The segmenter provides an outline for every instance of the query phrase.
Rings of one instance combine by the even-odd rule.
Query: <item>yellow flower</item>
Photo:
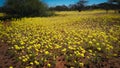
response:
[[[22,59],[22,57],[19,57],[19,59]]]
[[[30,66],[26,66],[28,67],[24,67],[27,68],[33,68]]]
[[[84,56],[83,52],[81,55],[80,53],[81,57],[85,57]]]
[[[22,41],[20,41],[20,44],[22,45],[26,44]]]
[[[77,63],[76,59],[75,61],[74,59],[74,63]]]
[[[84,63],[80,62],[79,64],[82,68],[84,65]]]
[[[89,44],[92,44],[92,41],[89,41]]]
[[[51,64],[49,63],[46,65],[49,67],[51,67]]]
[[[35,50],[38,52],[40,51],[36,48]]]
[[[85,53],[86,52],[83,48],[82,51],[82,53]]]
[[[31,65],[33,65],[33,62],[30,62]]]
[[[100,51],[101,51],[101,48],[100,47],[96,48]]]
[[[66,50],[66,49],[65,47],[64,49],[61,50],[65,52]]]
[[[21,48],[17,45],[14,45],[14,47],[17,51],[18,50]]]
[[[92,53],[92,50],[87,50],[91,53]]]
[[[45,51],[45,54],[48,55],[50,53],[47,51]]]
[[[88,59],[91,57],[87,56]]]
[[[110,49],[113,49],[113,46],[109,46]]]
[[[101,44],[97,43],[95,44],[98,46]]]
[[[93,39],[94,42],[96,42],[96,39]]]
[[[88,38],[92,38],[93,37],[89,35]]]
[[[26,62],[29,60],[26,58],[25,58],[21,61]]]
[[[26,47],[22,46],[21,45],[21,49],[24,49]]]
[[[9,68],[13,68],[13,66],[9,66]]]
[[[55,47],[56,49],[61,48],[61,46],[56,44]]]
[[[117,54],[113,54],[113,56],[119,56]]]
[[[36,60],[33,62],[37,65],[39,65],[39,62]]]
[[[67,47],[72,50],[76,49],[70,45]]]

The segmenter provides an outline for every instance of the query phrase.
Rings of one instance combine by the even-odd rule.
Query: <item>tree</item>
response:
[[[76,9],[80,12],[82,10],[84,10],[84,8],[87,2],[87,0],[79,0],[75,6],[75,10]]]
[[[69,9],[67,6],[63,5],[61,6],[52,7],[48,8],[51,10],[60,11],[68,11]]]
[[[70,11],[76,11],[77,9],[76,8],[76,4],[70,4],[68,7]]]
[[[101,9],[107,10],[106,11],[107,14],[110,9],[110,6],[113,5],[106,2],[104,3],[97,4],[99,5],[97,6]]]
[[[119,14],[120,12],[120,0],[108,0],[109,4],[110,3],[114,5],[110,7],[114,10],[118,10]]]
[[[109,0],[107,1],[112,3],[115,2],[119,5],[120,5],[120,0]]]
[[[5,13],[13,16],[42,16],[46,15],[47,7],[47,5],[43,3],[39,0],[6,0],[6,2],[4,6],[3,5],[4,11]]]

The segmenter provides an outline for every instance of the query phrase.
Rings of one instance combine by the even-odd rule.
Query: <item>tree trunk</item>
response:
[[[107,14],[109,10],[106,10],[106,12]]]
[[[118,13],[120,13],[120,10],[118,10]]]
[[[115,9],[114,8],[114,13],[119,13],[119,10]]]

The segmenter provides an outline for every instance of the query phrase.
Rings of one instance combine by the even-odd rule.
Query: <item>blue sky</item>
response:
[[[2,6],[5,0],[0,0],[0,6]]]
[[[43,1],[49,5],[50,6],[63,5],[67,5],[68,7],[69,4],[73,4],[79,1],[77,0],[41,0]],[[104,2],[107,2],[107,0],[88,0],[88,4],[87,2],[88,5],[96,4]]]
[[[67,5],[76,3],[78,0],[41,0],[44,2],[48,4],[48,6],[52,6],[61,5]],[[89,1],[88,4],[88,5],[101,3],[104,2],[108,1],[106,0],[87,0]],[[2,6],[4,4],[5,0],[0,0],[0,6]]]

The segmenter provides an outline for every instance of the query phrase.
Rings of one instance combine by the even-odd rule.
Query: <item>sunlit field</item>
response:
[[[0,13],[0,17],[4,16],[4,14],[2,13]]]
[[[20,68],[42,68],[44,65],[48,68],[54,68],[57,62],[57,58],[61,57],[61,56],[65,58],[62,60],[66,62],[66,66],[74,68],[84,67],[90,64],[98,64],[102,62],[105,58],[107,60],[119,57],[120,55],[120,14],[115,14],[114,11],[110,11],[107,15],[105,11],[96,10],[94,11],[88,11],[80,12],[74,11],[54,12],[58,15],[50,17],[44,17],[24,18],[16,20],[14,18],[13,21],[10,21],[6,23],[2,21],[1,20],[0,27],[0,41],[3,43],[8,44],[9,50],[8,55],[16,56],[15,61],[21,63]],[[11,67],[13,66],[14,68],[14,65],[10,65]]]

